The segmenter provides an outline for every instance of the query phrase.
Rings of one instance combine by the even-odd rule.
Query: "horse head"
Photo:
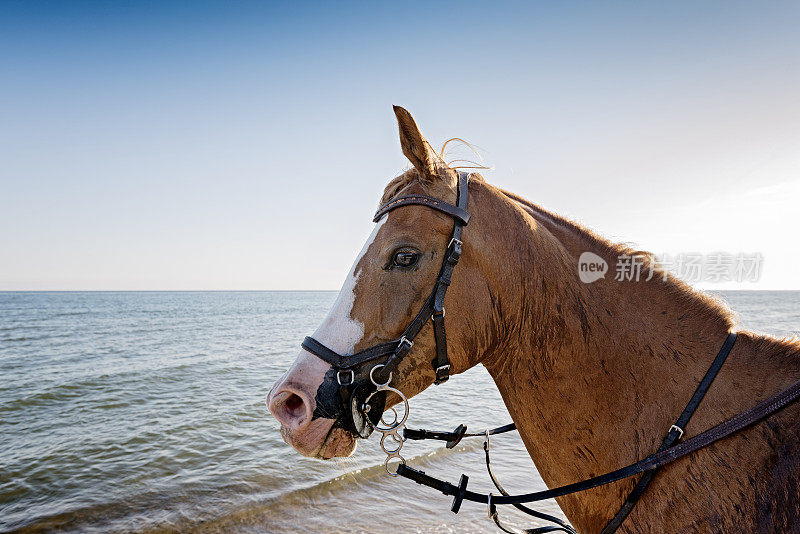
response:
[[[350,455],[355,450],[357,437],[367,437],[384,411],[406,397],[411,397],[450,374],[462,372],[476,363],[475,353],[465,348],[470,342],[464,332],[484,332],[491,317],[491,296],[478,258],[472,253],[476,244],[470,242],[480,221],[471,223],[463,247],[453,232],[470,218],[455,205],[468,194],[466,176],[447,166],[422,135],[411,115],[403,108],[395,107],[402,150],[414,167],[391,181],[382,195],[374,229],[354,263],[329,314],[300,351],[294,364],[269,391],[267,407],[280,423],[283,439],[303,455],[324,458]],[[437,340],[440,352],[445,342],[447,364],[441,364],[436,337],[445,333],[443,327],[434,329],[432,315],[437,312],[431,287],[446,290],[448,338]],[[357,366],[348,362],[366,349],[372,354],[377,346],[379,356]],[[460,261],[456,276],[441,280],[448,261]],[[401,338],[417,322],[412,342]],[[391,372],[382,373],[380,368],[392,357]],[[479,175],[472,175],[470,191],[482,181]],[[438,320],[443,321],[444,309],[438,311]],[[385,386],[376,393],[378,384]]]

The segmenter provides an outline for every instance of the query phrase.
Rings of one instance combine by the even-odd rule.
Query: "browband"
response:
[[[408,205],[423,205],[446,214],[456,219],[463,225],[467,225],[471,215],[464,209],[444,202],[436,198],[424,195],[405,195],[397,198],[388,202],[380,207],[373,218],[373,222],[378,222],[383,215],[397,208]]]

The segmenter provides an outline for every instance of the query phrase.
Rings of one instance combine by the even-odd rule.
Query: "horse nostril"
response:
[[[288,414],[294,418],[299,418],[303,416],[305,411],[303,399],[299,396],[293,393],[286,398],[284,406]]]
[[[311,422],[313,408],[303,391],[293,391],[282,387],[276,394],[271,394],[268,405],[270,411],[281,424],[294,431],[300,431],[307,427]]]

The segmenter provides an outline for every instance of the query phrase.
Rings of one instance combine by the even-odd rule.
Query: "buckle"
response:
[[[337,381],[340,386],[349,386],[353,384],[354,382],[354,371],[351,369],[348,369],[344,370],[339,370],[337,373]],[[341,374],[344,372],[349,372],[350,374],[350,380],[348,383],[344,384],[342,382]]]
[[[406,336],[402,336],[400,340],[398,345],[398,349],[403,346],[404,343],[408,345],[406,350],[410,350],[413,346],[413,341],[409,340]]]
[[[435,311],[431,314],[434,316],[443,318],[445,315],[445,308],[443,307],[441,311]]]
[[[450,241],[448,245],[448,261],[453,264],[457,263],[460,258],[462,254],[462,248],[463,242],[457,238],[453,237]]]
[[[682,438],[684,434],[684,430],[682,429],[676,425],[672,425],[669,430],[670,433],[674,430],[678,432],[679,434],[677,439],[679,440]]]
[[[444,365],[440,366],[435,369],[435,374],[436,378],[435,380],[435,384],[438,385],[445,382],[449,379],[449,373],[451,366],[449,363]]]

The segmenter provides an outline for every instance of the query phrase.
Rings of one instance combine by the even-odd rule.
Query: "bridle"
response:
[[[517,430],[513,423],[478,433],[467,433],[466,425],[459,425],[453,432],[406,429],[409,410],[408,401],[401,391],[390,386],[392,372],[412,348],[416,337],[429,320],[433,322],[436,356],[432,361],[436,385],[448,380],[450,371],[444,322],[444,298],[462,251],[462,232],[471,217],[467,211],[469,173],[458,172],[457,205],[452,205],[426,195],[408,195],[395,198],[380,207],[373,218],[374,223],[394,209],[411,205],[425,206],[450,216],[454,221],[453,231],[436,282],[424,305],[398,339],[372,346],[352,355],[341,355],[310,336],[305,338],[302,347],[331,365],[336,376],[339,422],[344,429],[365,439],[375,430],[381,432],[381,447],[387,455],[384,466],[388,474],[407,478],[454,497],[451,510],[457,514],[464,500],[487,504],[490,518],[504,531],[513,534],[542,534],[556,531],[577,534],[571,526],[558,518],[529,508],[525,504],[567,495],[615,482],[639,474],[643,474],[620,509],[603,530],[602,534],[614,533],[630,513],[659,469],[672,462],[761,421],[800,398],[800,381],[745,411],[703,432],[683,441],[684,429],[707,392],[736,342],[737,333],[730,333],[679,418],[669,429],[658,451],[635,463],[608,473],[556,488],[520,495],[511,495],[504,489],[490,467],[489,436]],[[476,493],[467,489],[469,477],[463,474],[457,486],[407,465],[400,452],[405,440],[435,439],[446,441],[448,448],[453,448],[462,437],[485,436],[484,447],[487,470],[500,495]],[[549,521],[552,525],[523,530],[500,523],[497,505],[511,505],[532,516]],[[383,418],[387,392],[397,395],[405,406],[402,417],[391,407],[394,417],[390,422]],[[389,463],[392,459],[399,461],[395,473],[390,470]],[[386,442],[389,437],[395,445]]]
[[[447,345],[444,321],[445,317],[444,299],[454,270],[462,254],[462,233],[471,215],[467,212],[469,173],[458,172],[457,203],[453,205],[427,195],[407,195],[398,197],[379,207],[373,218],[373,222],[377,222],[390,212],[401,207],[415,205],[424,206],[450,216],[454,220],[453,230],[434,287],[421,309],[400,336],[395,340],[372,346],[351,355],[341,355],[312,337],[306,337],[300,346],[330,364],[335,372],[338,388],[340,423],[344,429],[365,439],[376,429],[384,433],[380,443],[388,455],[385,466],[388,473],[397,476],[389,470],[388,463],[393,458],[406,462],[398,453],[404,440],[400,434],[408,414],[408,404],[404,395],[396,389],[390,387],[392,372],[410,351],[417,336],[428,321],[432,320],[437,355],[432,361],[437,386],[449,379],[451,365],[447,354]],[[404,403],[405,412],[401,421],[394,410],[395,420],[389,424],[383,420],[386,392],[397,394]],[[387,449],[385,441],[390,436],[399,445],[393,449]]]

